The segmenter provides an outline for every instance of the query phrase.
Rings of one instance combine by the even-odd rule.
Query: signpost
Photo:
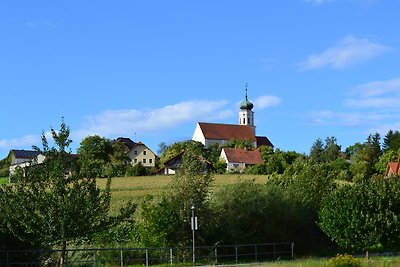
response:
[[[197,217],[195,215],[195,207],[193,203],[191,207],[192,215],[191,220],[192,238],[193,246],[192,250],[193,256],[193,263],[195,266],[195,230],[198,230],[198,224]]]

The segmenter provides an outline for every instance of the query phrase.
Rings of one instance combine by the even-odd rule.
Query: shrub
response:
[[[351,255],[345,254],[337,254],[336,256],[330,259],[329,258],[328,265],[330,267],[361,267],[361,261]]]

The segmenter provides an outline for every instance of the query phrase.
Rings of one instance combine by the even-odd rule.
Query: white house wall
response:
[[[192,139],[192,140],[200,142],[205,146],[207,147],[206,142],[206,140],[199,124],[200,123],[197,123]]]

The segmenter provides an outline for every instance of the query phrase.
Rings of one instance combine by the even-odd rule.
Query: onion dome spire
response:
[[[246,82],[245,89],[245,99],[240,105],[240,109],[243,110],[253,110],[251,109],[255,106],[248,100],[247,92],[248,88],[248,84]]]

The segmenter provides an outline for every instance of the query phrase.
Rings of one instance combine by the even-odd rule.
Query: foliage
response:
[[[385,136],[383,140],[383,150],[384,152],[391,151],[398,151],[400,148],[400,132],[398,131],[389,130]]]
[[[109,156],[109,161],[106,166],[104,172],[105,176],[108,177],[120,177],[125,175],[129,164],[130,160],[126,153],[126,145],[122,142],[117,141],[113,141],[111,144],[111,152]]]
[[[175,143],[170,146],[164,151],[160,157],[160,162],[163,163],[170,159],[174,157],[183,151],[191,151],[191,152],[196,154],[199,156],[206,158],[207,151],[203,144],[201,142],[190,140],[186,140],[188,141],[179,142]]]
[[[351,255],[345,254],[338,254],[334,257],[329,259],[328,262],[328,266],[331,267],[361,267],[362,265],[360,260],[356,258]]]
[[[0,177],[8,177],[9,175],[10,160],[7,157],[1,160],[0,161]]]
[[[336,138],[332,136],[333,137],[328,137],[325,139],[325,143],[319,138],[314,142],[310,150],[310,160],[317,163],[327,162],[331,162],[336,160],[339,157],[341,148],[337,143],[337,139]]]
[[[386,170],[387,166],[387,165],[389,162],[393,162],[397,160],[399,156],[398,152],[397,152],[393,150],[388,150],[382,155],[381,155],[378,162],[376,162],[375,167],[376,171],[381,174],[384,174]]]
[[[301,158],[302,155],[293,151],[286,152],[279,149],[274,149],[270,147],[265,146],[261,146],[259,149],[261,154],[264,161],[263,163],[250,167],[246,169],[246,173],[251,174],[267,175],[270,174],[282,174],[286,168],[295,162],[297,158]]]
[[[72,140],[69,139],[69,128],[62,122],[59,132],[51,128],[51,133],[56,147],[49,147],[45,134],[42,134],[42,149],[35,147],[42,154],[46,156],[45,161],[28,172],[26,179],[21,179],[11,186],[0,186],[0,215],[1,223],[5,230],[24,242],[28,242],[35,246],[45,247],[52,246],[61,246],[63,252],[61,258],[62,266],[67,243],[76,239],[92,235],[107,225],[108,221],[107,215],[110,204],[109,182],[102,193],[96,186],[96,181],[93,177],[83,176],[78,172],[74,161],[70,154],[66,152]]]
[[[149,170],[140,162],[132,166],[128,166],[126,171],[126,175],[129,176],[145,176],[149,174]]]
[[[81,141],[80,146],[77,150],[79,157],[79,161],[81,169],[82,174],[89,177],[105,177],[104,169],[108,162],[110,162],[109,156],[112,151],[112,145],[110,140],[106,138],[101,137],[97,135],[89,136],[85,138]]]
[[[367,139],[363,144],[357,143],[353,146],[345,150],[350,154],[350,158],[351,164],[349,169],[353,176],[353,181],[357,182],[361,182],[369,180],[373,175],[377,173],[375,167],[378,162],[382,152],[380,145],[380,136],[377,132],[374,135],[370,134]]]
[[[238,148],[251,150],[254,149],[254,146],[252,141],[248,140],[244,140],[230,139],[226,144],[225,142],[224,147],[233,148]]]
[[[323,154],[324,150],[323,146],[324,146],[322,139],[318,138],[313,144],[310,150],[309,156],[312,161],[314,162],[321,163],[323,160]]]
[[[192,153],[189,149],[184,155],[182,163],[178,169],[176,174],[172,179],[172,190],[170,194],[164,194],[160,202],[154,202],[150,196],[141,204],[141,219],[139,227],[141,242],[148,246],[165,246],[188,245],[190,241],[187,236],[191,236],[190,226],[191,206],[195,207],[196,213],[200,220],[204,219],[204,229],[206,229],[208,214],[208,205],[207,203],[211,185],[213,178],[208,171],[204,161],[196,153]],[[198,239],[201,240],[201,232],[200,230]]]
[[[326,197],[322,203],[319,215],[321,229],[334,241],[339,245],[345,248],[356,250],[368,251],[375,246],[379,245],[386,249],[399,249],[399,235],[397,234],[400,230],[400,196],[398,193],[400,189],[400,181],[398,177],[384,180],[373,180],[353,185],[346,185],[339,188]]]

